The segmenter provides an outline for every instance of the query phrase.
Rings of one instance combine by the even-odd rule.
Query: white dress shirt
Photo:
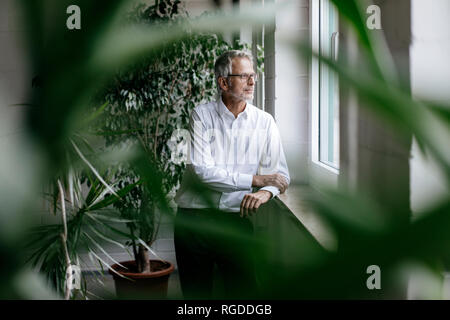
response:
[[[243,111],[236,118],[223,103],[221,98],[216,101],[197,106],[191,113],[189,129],[189,137],[187,153],[187,166],[182,179],[180,187],[175,197],[176,202],[180,208],[211,208],[211,202],[205,201],[205,196],[211,200],[214,207],[224,211],[239,212],[241,202],[245,194],[252,193],[252,183],[253,175],[262,175],[278,173],[284,176],[289,184],[290,179],[278,129],[272,116],[248,103]],[[205,192],[200,193],[192,190],[192,182],[196,177],[207,187]],[[266,190],[271,192],[273,197],[279,195],[280,191],[276,186],[264,186],[259,190]]]

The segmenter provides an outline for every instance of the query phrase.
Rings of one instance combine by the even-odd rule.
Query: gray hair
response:
[[[218,82],[219,77],[226,77],[232,73],[232,60],[237,57],[242,58],[248,58],[253,64],[253,57],[251,53],[246,51],[236,50],[231,50],[224,53],[216,60],[215,65],[215,76],[217,87],[219,94],[221,93],[221,89]]]

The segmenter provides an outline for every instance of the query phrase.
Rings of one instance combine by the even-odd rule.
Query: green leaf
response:
[[[105,102],[104,104],[99,107],[96,111],[88,116],[89,117],[80,125],[85,126],[91,123],[103,113],[105,109],[108,105],[108,102]]]

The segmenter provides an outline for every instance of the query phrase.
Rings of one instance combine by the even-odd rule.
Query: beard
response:
[[[238,93],[231,93],[231,96],[238,100],[245,101],[252,101],[254,98],[254,91],[248,92],[244,90],[242,92]]]
[[[248,101],[253,101],[254,97],[254,94],[252,93],[250,94],[246,94],[243,96],[243,100]]]

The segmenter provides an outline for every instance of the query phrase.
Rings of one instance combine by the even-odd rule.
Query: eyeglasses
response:
[[[240,77],[238,78],[242,81],[248,82],[249,79],[252,78],[252,80],[256,82],[258,79],[258,74],[254,73],[250,74],[230,74],[227,76],[231,76]]]

